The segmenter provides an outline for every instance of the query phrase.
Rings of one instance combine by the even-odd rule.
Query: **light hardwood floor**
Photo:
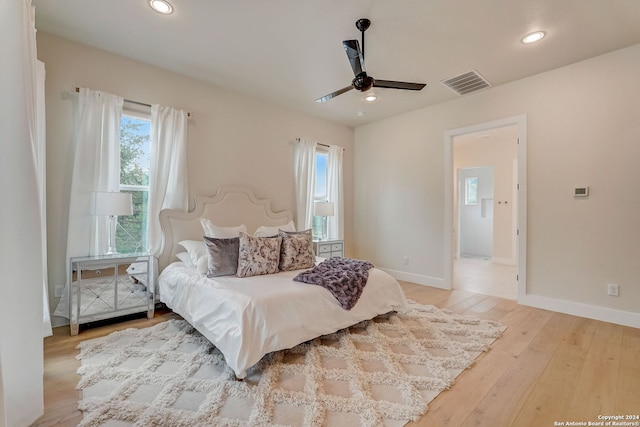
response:
[[[453,282],[453,288],[514,300],[517,299],[517,283],[516,279],[517,269],[515,265],[506,265],[493,262],[489,259],[480,257],[460,257],[454,259]]]
[[[430,304],[456,312],[499,322],[507,326],[504,335],[493,344],[490,350],[480,356],[474,366],[461,374],[451,389],[443,392],[431,402],[429,412],[418,421],[408,426],[429,426],[546,427],[569,421],[596,422],[599,415],[640,415],[640,329],[631,328],[518,305],[515,301],[459,290],[447,291],[401,281],[407,297],[423,304]],[[151,320],[141,319],[87,330],[74,337],[69,336],[69,328],[56,328],[53,336],[45,339],[45,414],[33,426],[75,426],[81,419],[81,414],[76,408],[79,392],[74,388],[80,377],[75,373],[80,364],[74,357],[79,353],[75,348],[78,342],[129,327],[146,327],[178,316],[165,312]]]

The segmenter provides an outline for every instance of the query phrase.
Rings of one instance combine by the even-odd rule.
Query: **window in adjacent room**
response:
[[[147,210],[148,203],[150,162],[151,120],[150,115],[125,110],[121,117],[120,136],[120,191],[132,193],[133,215],[119,217],[116,238],[118,252],[123,253],[142,252],[146,251]]]
[[[320,150],[324,147],[319,147],[316,153],[315,182],[314,201],[317,202],[328,201],[327,183],[328,173],[327,167],[328,151],[326,150]],[[323,222],[323,218],[319,216],[314,216],[312,224],[312,232],[314,236],[318,236],[322,234]]]
[[[465,205],[478,205],[478,177],[466,177],[465,180]]]

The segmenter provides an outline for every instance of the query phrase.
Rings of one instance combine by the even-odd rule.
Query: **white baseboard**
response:
[[[440,278],[436,278],[428,276],[411,273],[395,270],[384,268],[379,268],[386,272],[396,279],[410,282],[434,287],[448,290],[444,283],[444,279]]]
[[[631,312],[587,304],[571,301],[536,295],[526,294],[528,295],[519,295],[517,302],[520,304],[571,315],[617,324],[636,328],[640,328],[640,313]],[[433,287],[448,290],[444,283],[444,279],[384,268],[379,268],[388,273],[396,279]]]
[[[564,300],[529,294],[518,297],[518,303],[534,307],[577,316],[636,328],[640,328],[640,313],[624,311],[615,309],[597,306]]]

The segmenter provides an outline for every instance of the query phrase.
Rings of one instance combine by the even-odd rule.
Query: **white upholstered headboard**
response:
[[[178,258],[174,256],[185,249],[177,244],[183,240],[202,240],[203,230],[199,218],[208,218],[217,226],[233,226],[246,224],[248,234],[253,234],[256,229],[261,226],[277,226],[286,224],[294,218],[291,211],[273,212],[271,208],[269,199],[258,199],[250,188],[242,187],[220,187],[214,196],[196,196],[194,209],[189,212],[169,209],[161,210],[159,218],[163,233],[163,244],[159,259],[159,271]]]

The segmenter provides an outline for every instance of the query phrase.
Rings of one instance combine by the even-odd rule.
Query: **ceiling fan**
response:
[[[423,83],[415,83],[384,80],[377,80],[367,74],[364,61],[364,50],[365,46],[364,39],[364,33],[370,27],[371,23],[370,19],[363,18],[356,21],[356,28],[362,33],[362,50],[361,50],[357,39],[343,41],[343,46],[346,52],[355,76],[350,85],[315,100],[317,102],[325,102],[335,97],[355,88],[361,92],[365,92],[373,87],[396,89],[412,90],[419,91],[427,85]]]

